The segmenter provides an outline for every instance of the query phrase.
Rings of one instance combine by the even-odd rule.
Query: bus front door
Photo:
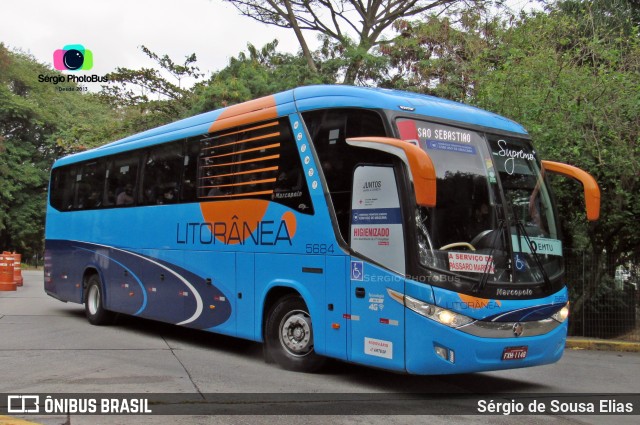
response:
[[[391,299],[388,289],[404,293],[405,258],[404,237],[400,199],[395,168],[390,166],[360,165],[354,171],[350,234],[350,242],[353,253],[350,260],[350,287],[348,320],[350,340],[349,359],[356,362],[392,370],[404,370],[404,307],[399,303]]]

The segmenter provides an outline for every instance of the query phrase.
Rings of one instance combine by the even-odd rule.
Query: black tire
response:
[[[268,313],[265,329],[265,344],[267,355],[281,367],[287,370],[299,372],[313,372],[318,370],[324,363],[326,359],[315,352],[313,344],[313,333],[310,316],[306,305],[301,297],[292,294],[283,297],[274,304]]]
[[[89,322],[93,325],[100,326],[112,324],[115,316],[113,312],[104,309],[103,302],[103,292],[101,282],[99,276],[93,273],[87,280],[85,295],[85,314]]]

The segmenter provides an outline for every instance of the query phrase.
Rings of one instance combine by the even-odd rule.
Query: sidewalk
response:
[[[625,352],[640,352],[640,343],[636,342],[631,342],[599,339],[579,337],[567,337],[566,349],[585,350],[614,351]]]

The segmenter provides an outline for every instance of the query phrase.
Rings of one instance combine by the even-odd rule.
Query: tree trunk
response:
[[[288,16],[288,20],[292,27],[301,47],[303,54],[307,61],[307,64],[312,73],[316,73],[318,72],[310,50],[303,35],[297,22],[297,20],[294,14],[289,0],[284,0],[285,8],[286,6]]]
[[[353,60],[349,65],[345,74],[345,77],[342,84],[349,85],[355,85],[358,75],[362,60]]]

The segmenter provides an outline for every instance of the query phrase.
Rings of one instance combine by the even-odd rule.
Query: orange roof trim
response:
[[[228,107],[222,111],[222,112],[209,128],[209,132],[213,132],[261,121],[277,118],[276,100],[274,96],[267,96]]]

